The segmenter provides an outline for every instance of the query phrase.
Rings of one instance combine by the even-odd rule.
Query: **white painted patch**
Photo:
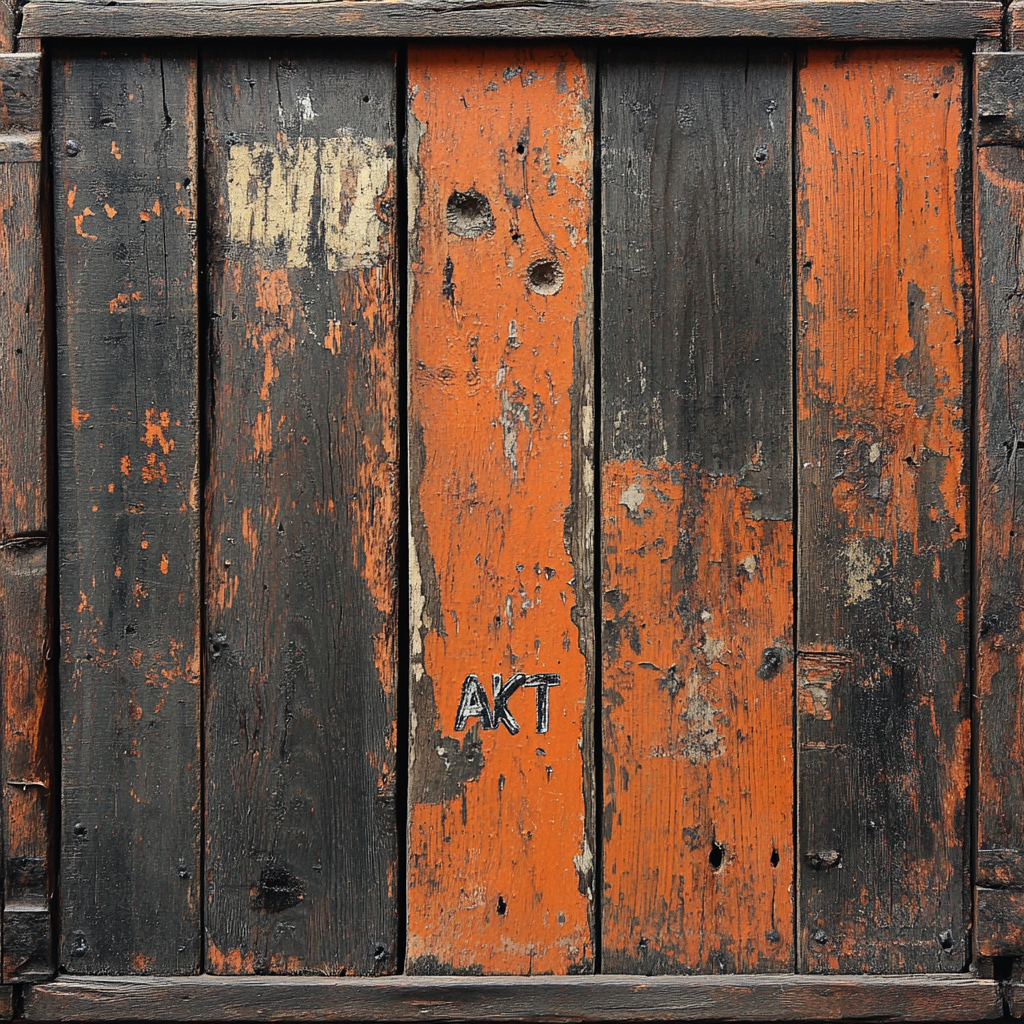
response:
[[[758,567],[758,561],[756,555],[749,555],[739,563],[744,572],[745,571],[749,579],[753,579]]]
[[[227,180],[228,220],[232,240],[263,250],[270,260],[295,268],[308,267],[310,252],[322,237],[327,265],[331,271],[350,270],[381,265],[386,259],[386,225],[378,213],[379,203],[388,193],[393,162],[382,142],[368,138],[357,139],[345,136],[320,140],[305,138],[284,149],[262,143],[230,146]],[[314,202],[319,184],[318,214],[314,217]],[[317,116],[309,103],[310,118]]]
[[[869,451],[869,460],[871,464],[877,463],[881,456],[881,444],[877,442],[871,445]]]
[[[727,653],[726,642],[723,640],[714,638],[705,633],[701,649],[709,666],[716,661],[722,662],[723,655]]]
[[[299,101],[299,111],[300,117],[303,122],[308,122],[313,120],[318,116],[313,108],[310,94],[307,91],[307,95]]]
[[[620,504],[626,507],[634,516],[638,511],[645,498],[645,493],[636,481],[621,493]]]
[[[871,597],[874,580],[875,563],[873,558],[861,540],[855,540],[848,544],[844,552],[847,562],[847,584],[848,594],[846,604],[852,605],[864,602]]]

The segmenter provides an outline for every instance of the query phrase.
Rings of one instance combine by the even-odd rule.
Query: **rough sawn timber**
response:
[[[299,1021],[332,1020],[525,1021],[642,1021],[807,1020],[940,1021],[998,1019],[1004,1014],[998,983],[965,976],[863,977],[754,976],[746,977],[667,977],[643,979],[606,975],[586,977],[475,978],[295,979],[247,978],[144,979],[70,978],[24,989],[24,1017],[29,1020],[254,1020]]]
[[[361,44],[357,55],[310,47],[298,52],[211,48],[203,52],[203,90],[206,132],[206,202],[210,277],[209,476],[207,494],[206,968],[214,973],[385,974],[395,969],[397,953],[396,729],[398,465],[395,59],[389,48]]]
[[[902,48],[811,48],[798,76],[797,116],[798,418],[798,847],[800,967],[803,971],[885,973],[962,971],[967,961],[969,834],[965,808],[970,767],[968,460],[969,375],[972,353],[969,265],[964,251],[970,236],[970,163],[965,151],[965,59],[951,46]]]
[[[407,967],[411,973],[581,973],[593,970],[592,895],[593,880],[592,511],[592,66],[564,43],[530,48],[416,45],[409,50],[410,299],[409,320],[412,679]],[[522,684],[508,699],[498,695],[516,679]]]
[[[793,968],[793,701],[792,126],[792,57],[788,50],[736,44],[665,49],[614,48],[602,62],[603,283],[602,288],[602,517],[604,818],[602,965],[605,970],[655,974],[774,972]]]
[[[197,77],[194,51],[179,45],[125,51],[63,50],[54,53],[53,72],[57,361],[57,451],[59,463],[60,697],[62,759],[61,964],[69,972],[188,974],[199,967],[200,911],[200,729],[199,452],[196,233],[193,209],[197,175]]]
[[[1024,323],[1024,276],[1019,259],[1024,237],[1024,154],[1019,148],[998,146],[980,149],[977,160],[978,228],[978,437],[976,559],[979,592],[976,655],[978,750],[977,885],[1014,891],[1018,902],[1024,889],[1024,782],[1020,768],[1024,750],[1024,732],[1020,712],[1024,664],[1024,510],[1016,494],[1024,457],[1024,365],[1019,341]],[[1007,929],[1008,918],[981,912],[982,895],[979,889],[975,935],[977,950],[984,955],[1024,955],[1024,937],[1018,927]],[[993,894],[990,903],[995,906],[1000,896]]]
[[[0,783],[4,795],[0,807],[3,891],[2,968],[4,983],[42,980],[54,974],[51,898],[56,882],[53,860],[53,637],[50,594],[52,539],[49,505],[51,398],[48,296],[45,177],[37,144],[34,161],[8,162],[12,147],[0,141],[0,419],[5,426],[0,436],[0,660],[3,718],[0,740]],[[0,134],[7,140],[39,140],[43,109],[40,53],[0,54]]]
[[[755,36],[854,39],[968,39],[1000,36],[1003,5],[997,0],[533,0],[292,0],[212,0],[129,0],[89,2],[78,0],[37,0],[24,7],[22,34],[41,37],[273,36],[506,37],[698,36],[702,37]]]

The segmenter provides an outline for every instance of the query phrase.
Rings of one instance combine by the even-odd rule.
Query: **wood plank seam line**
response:
[[[517,37],[594,37],[626,35],[676,37],[768,36],[849,39],[1000,38],[1004,8],[999,0],[672,0],[534,0],[497,0],[493,3],[463,3],[440,0],[337,0],[265,2],[239,0],[204,3],[175,0],[121,0],[115,5],[75,0],[33,0],[24,9],[22,29],[25,35],[42,37],[251,36],[356,36],[427,37],[478,36]]]

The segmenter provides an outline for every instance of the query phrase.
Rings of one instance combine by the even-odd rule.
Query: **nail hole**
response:
[[[362,102],[366,103],[369,102],[370,98],[367,94],[362,97]]]
[[[768,146],[763,145],[758,145],[754,150],[754,160],[759,163],[763,163],[767,161],[769,154]]]
[[[717,841],[713,841],[709,857],[709,863],[713,871],[717,872],[722,868],[725,858],[725,846]]]
[[[498,914],[504,916],[507,910],[507,904],[503,897],[499,896],[497,903],[497,910]]]
[[[454,191],[448,199],[446,210],[446,221],[449,232],[463,238],[476,238],[486,233],[493,232],[495,226],[490,204],[488,199],[473,188],[465,192]]]
[[[773,849],[770,860],[772,868],[777,868],[779,864],[780,860],[779,854],[777,849]]]
[[[516,148],[516,152],[520,155],[525,154],[526,150],[525,146],[521,141]]]
[[[944,950],[948,950],[952,948],[954,942],[952,933],[948,929],[940,934],[939,939],[941,948]]]
[[[527,270],[528,283],[531,290],[541,295],[554,295],[561,289],[564,279],[564,275],[558,260],[545,258],[537,260],[530,264]]]

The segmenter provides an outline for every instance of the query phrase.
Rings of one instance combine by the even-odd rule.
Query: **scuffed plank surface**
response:
[[[52,863],[52,825],[53,707],[50,666],[51,631],[48,596],[48,544],[45,536],[4,540],[0,545],[0,609],[4,720],[2,764],[4,791],[3,975],[5,984],[49,979],[55,972],[51,895],[56,881]]]
[[[495,0],[486,4],[459,0],[297,0],[271,3],[258,0],[121,0],[116,4],[75,0],[36,0],[25,7],[22,30],[26,36],[284,36],[355,35],[411,37],[471,35],[505,37],[569,36],[742,36],[922,39],[967,39],[1000,35],[1002,12],[1000,0],[531,0]]]
[[[53,737],[50,650],[54,642],[48,600],[48,481],[47,390],[49,367],[43,245],[43,173],[40,163],[0,163],[0,421],[5,425],[0,435],[0,655],[2,666],[3,733],[0,741],[3,794],[1,847],[4,852],[3,980],[7,983],[45,979],[55,972],[50,897],[55,882],[51,856]],[[2,128],[36,132],[40,126],[39,58],[4,55],[1,71]]]
[[[978,442],[976,559],[978,586],[978,635],[976,639],[976,688],[978,712],[977,884],[1014,888],[1018,900],[1024,883],[1024,779],[1021,772],[1024,744],[1021,710],[1024,661],[1024,549],[1021,524],[1024,514],[1016,493],[1024,450],[1024,361],[1019,340],[1024,322],[1020,253],[1024,232],[1024,154],[1017,148],[995,147],[979,150],[977,161],[978,231]],[[1004,950],[992,953],[1008,935],[1004,920],[983,921],[980,891],[975,945],[985,955],[1012,955]]]
[[[788,970],[794,965],[792,923],[793,676],[791,59],[787,51],[721,46],[655,52],[624,48],[609,50],[602,83],[604,252],[602,299],[604,786],[603,968],[642,973],[729,973]]]
[[[528,49],[412,47],[409,54],[410,140],[410,469],[412,608],[412,701],[407,968],[411,973],[579,973],[592,971],[592,711],[587,664],[592,642],[592,466],[591,72],[577,53],[562,45]]]
[[[800,269],[798,397],[799,531],[798,667],[800,925],[803,969],[813,972],[913,973],[963,970],[966,958],[966,795],[970,747],[966,653],[968,622],[968,473],[965,421],[969,407],[965,377],[971,356],[970,312],[965,297],[969,276],[961,234],[970,173],[962,148],[964,60],[956,49],[919,47],[908,49],[813,49],[799,74],[798,117],[797,261]]]
[[[58,351],[57,446],[59,459],[62,785],[61,964],[70,972],[182,974],[197,970],[199,948],[199,599],[197,347],[194,193],[196,178],[196,67],[191,52],[172,48],[101,54],[59,51],[53,64],[55,215]]]
[[[595,977],[472,978],[306,979],[103,979],[64,979],[24,990],[25,1014],[29,1020],[93,1019],[196,1020],[312,1020],[629,1021],[813,1020],[938,1021],[997,1019],[1003,1015],[1003,1003],[997,983],[965,976],[869,977],[669,977],[645,979],[608,975]]]
[[[232,56],[212,48],[204,54],[207,194],[211,288],[210,474],[208,492],[207,903],[207,969],[215,973],[388,973],[396,968],[397,828],[395,809],[396,538],[398,526],[395,204],[395,55],[379,47],[361,47],[358,56],[311,50],[273,57],[261,52]]]

